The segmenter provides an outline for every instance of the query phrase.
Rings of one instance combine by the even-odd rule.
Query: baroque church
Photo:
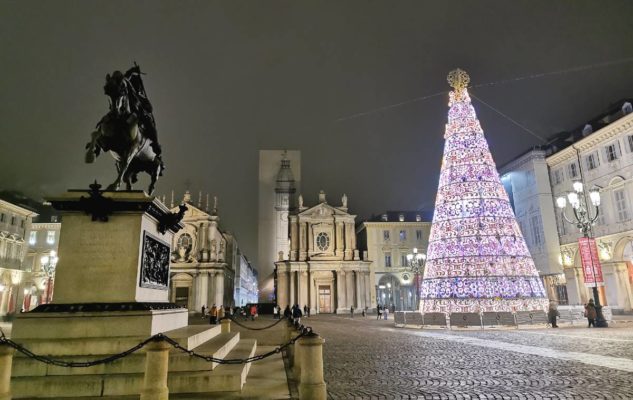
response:
[[[366,307],[370,307],[370,261],[361,261],[356,243],[355,226],[356,216],[348,213],[347,198],[344,194],[338,207],[327,204],[326,193],[320,191],[318,204],[310,207],[303,204],[303,197],[299,195],[296,208],[292,210],[288,218],[289,236],[289,252],[279,251],[279,261],[275,263],[276,269],[276,294],[277,302],[283,309],[287,305],[298,304],[302,307],[307,305],[312,313],[349,313],[351,308],[360,313]]]

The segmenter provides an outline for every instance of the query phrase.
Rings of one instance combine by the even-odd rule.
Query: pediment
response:
[[[297,214],[302,217],[320,218],[324,218],[334,216],[349,216],[353,218],[354,216],[347,213],[326,203],[321,203]]]
[[[183,219],[185,220],[192,219],[196,219],[201,218],[208,219],[212,216],[209,213],[204,211],[189,203],[186,204],[187,210]],[[173,208],[169,211],[177,213],[179,210],[178,206],[177,206]]]

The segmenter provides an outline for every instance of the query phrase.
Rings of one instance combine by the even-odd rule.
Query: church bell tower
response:
[[[288,216],[294,204],[294,198],[296,190],[295,185],[295,180],[290,165],[290,161],[287,157],[285,150],[282,156],[281,165],[276,178],[275,195],[274,215],[275,227],[275,238],[277,253],[278,260],[282,259],[287,260],[289,256],[290,247],[289,242],[289,237]]]

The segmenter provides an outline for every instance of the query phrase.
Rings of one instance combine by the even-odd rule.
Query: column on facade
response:
[[[215,276],[215,302],[217,306],[222,305],[224,305],[224,275],[225,275],[223,271],[218,271]]]
[[[313,273],[309,272],[308,275],[309,298],[309,305],[308,305],[311,311],[309,312],[313,313],[316,312],[317,307],[316,305],[318,300],[317,299],[317,291],[316,284]]]
[[[289,275],[288,280],[289,278],[289,288],[288,301],[291,306],[295,304],[296,304],[296,275],[295,271],[290,270],[288,274]]]
[[[341,309],[346,308],[347,304],[346,303],[346,277],[345,271],[338,270],[337,273],[336,285],[337,295],[337,300],[336,305],[337,309]]]
[[[363,291],[364,303],[365,303],[364,307],[371,308],[372,308],[371,299],[371,288],[375,285],[372,285],[369,273],[368,271],[363,271],[361,273],[363,277]]]
[[[299,287],[300,291],[300,298],[299,303],[303,310],[304,305],[308,305],[309,293],[308,277],[308,273],[307,271],[303,271],[298,274],[300,281]]]
[[[207,301],[207,306],[210,307],[214,304],[218,305],[220,305],[215,303],[216,284],[216,280],[215,277],[217,273],[216,271],[212,271],[207,274],[209,275],[208,280]]]
[[[344,243],[343,222],[337,220],[336,222],[335,220],[335,255],[340,256],[344,255]]]
[[[199,273],[195,278],[195,289],[196,293],[195,298],[195,307],[196,311],[201,309],[204,304],[208,309],[209,305],[207,304],[208,296],[208,273],[205,271]]]
[[[349,308],[353,306],[355,307],[355,299],[354,294],[355,290],[354,279],[354,275],[353,271],[347,271],[346,274],[346,291],[347,307],[345,308]]]
[[[290,224],[290,235],[291,241],[290,246],[291,246],[289,259],[292,261],[298,261],[298,249],[299,245],[298,228],[297,223],[291,219]]]
[[[307,231],[308,235],[307,238],[307,242],[308,254],[310,254],[314,253],[314,245],[313,234],[313,230],[311,226],[307,226]]]
[[[356,271],[355,274],[357,293],[357,305],[359,309],[363,309],[365,307],[364,300],[365,299],[364,292],[364,285],[363,281],[364,275],[361,271]]]
[[[304,261],[306,260],[307,248],[307,224],[303,223],[300,223],[299,226],[300,235],[299,240],[299,261]]]
[[[281,271],[280,272],[278,268],[277,275],[277,303],[282,309],[285,309],[286,305],[289,305],[288,292],[289,292],[288,283],[288,273],[285,271]]]
[[[345,254],[344,259],[347,260],[352,260],[353,258],[353,254],[352,239],[354,227],[353,223],[345,223],[345,234],[344,232],[345,240]]]

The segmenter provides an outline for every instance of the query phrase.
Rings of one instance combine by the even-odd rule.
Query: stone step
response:
[[[29,339],[17,340],[16,342],[38,355],[58,356],[62,356],[70,354],[77,355],[98,355],[102,356],[120,353],[129,349],[144,341],[148,337],[127,337],[95,338],[46,339]],[[209,325],[193,325],[166,332],[165,334],[176,341],[182,346],[190,350],[194,349],[202,344],[215,337],[221,333],[221,327],[218,325],[213,326]],[[16,352],[15,358],[22,357],[22,353]]]
[[[11,385],[14,398],[43,398],[116,396],[139,395],[142,386],[143,378],[143,373],[127,374],[60,375],[56,376],[28,376],[12,378]],[[168,386],[171,393],[206,393],[240,391],[246,380],[250,364],[227,365],[223,364],[211,371],[186,371],[170,372],[168,378]],[[247,358],[255,354],[257,346],[256,339],[243,339],[226,355],[226,359]]]
[[[145,366],[145,353],[143,349],[138,352],[108,364],[103,364],[92,367],[78,368],[69,368],[50,365],[25,357],[15,357],[13,361],[12,377],[37,376],[79,375],[143,373]],[[240,339],[239,331],[232,333],[220,333],[203,345],[196,348],[197,353],[216,358],[223,358],[233,349]],[[216,367],[218,363],[211,363],[173,348],[170,352],[169,370],[174,372],[191,371],[210,371]],[[105,357],[106,355],[98,356],[57,356],[56,359],[67,361],[89,361]]]

